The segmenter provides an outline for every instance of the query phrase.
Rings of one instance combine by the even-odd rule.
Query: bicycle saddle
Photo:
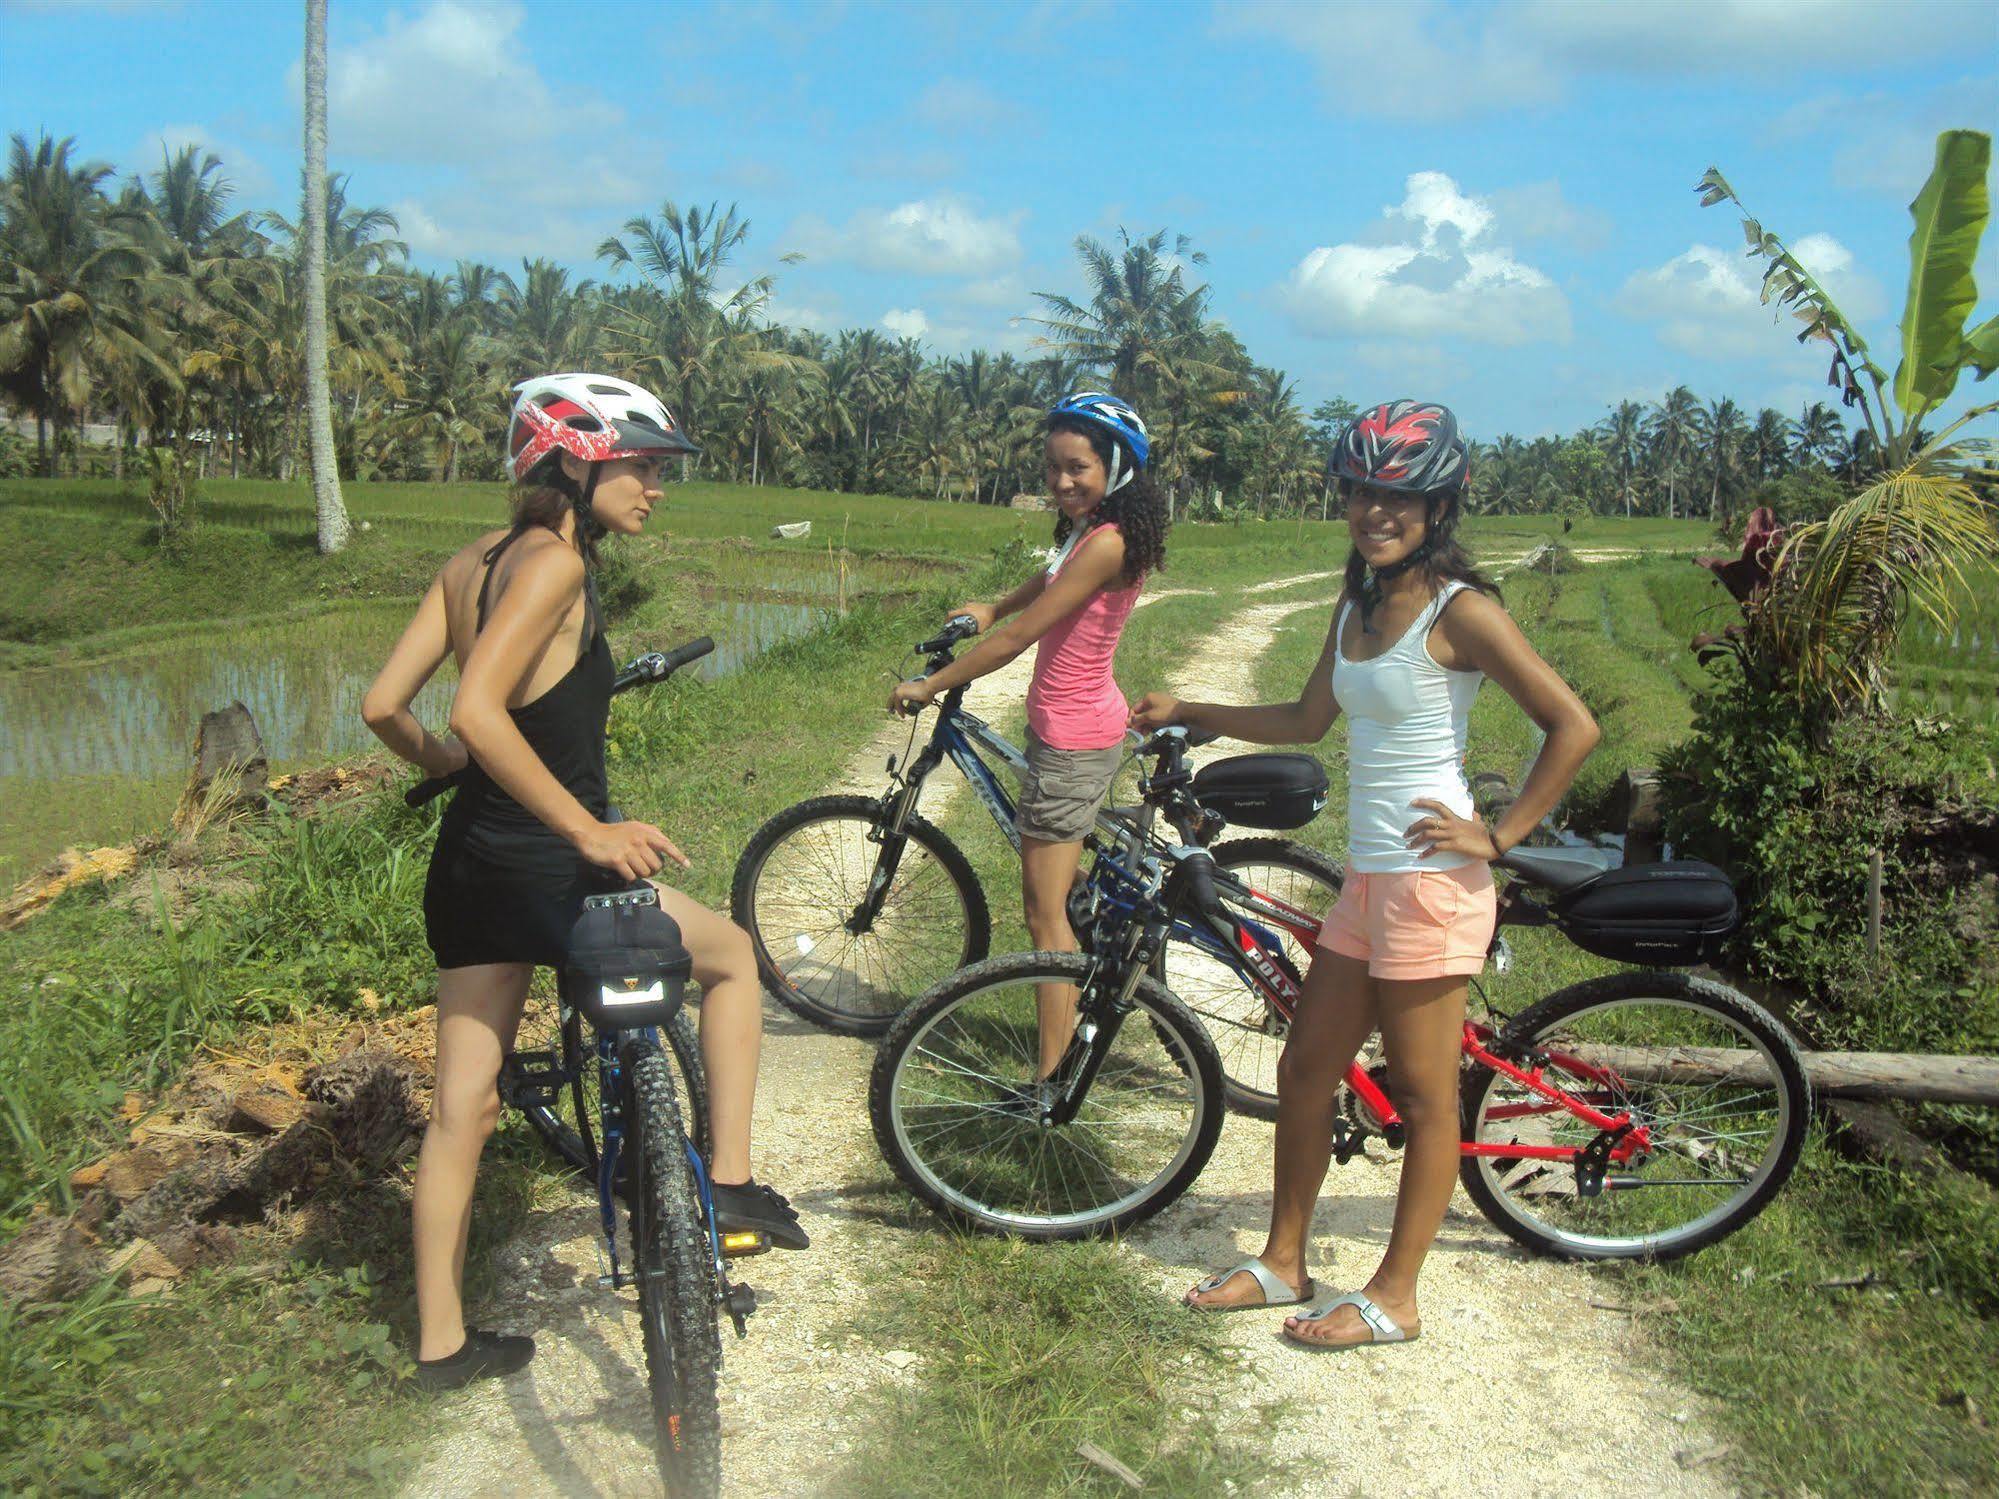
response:
[[[1517,847],[1493,862],[1534,886],[1557,892],[1567,891],[1590,881],[1621,865],[1622,857],[1618,850],[1589,847]]]

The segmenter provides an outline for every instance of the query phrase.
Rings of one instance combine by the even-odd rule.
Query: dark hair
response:
[[[518,531],[537,525],[559,533],[564,514],[574,512],[577,518],[575,542],[588,567],[596,567],[599,561],[596,543],[600,528],[585,506],[583,486],[571,478],[560,465],[560,452],[551,453],[516,486],[512,498],[512,527]]]
[[[1166,562],[1166,537],[1171,524],[1169,507],[1147,470],[1140,470],[1125,486],[1106,496],[1089,518],[1092,524],[1116,523],[1126,546],[1121,579],[1127,586],[1136,584],[1147,573],[1164,570]],[[1095,424],[1071,417],[1054,416],[1047,422],[1048,433],[1072,433],[1085,437],[1109,474],[1113,468],[1113,437]],[[1055,521],[1054,540],[1058,546],[1067,540],[1074,526],[1066,513]]]
[[[1498,584],[1481,572],[1455,536],[1461,509],[1461,490],[1449,489],[1426,492],[1426,539],[1409,558],[1388,568],[1390,578],[1412,568],[1419,568],[1435,588],[1454,581],[1461,582],[1504,603]],[[1381,576],[1368,566],[1355,547],[1346,559],[1344,581],[1345,595],[1359,607],[1363,633],[1372,633],[1371,617],[1381,602]],[[1355,481],[1344,478],[1337,480],[1343,502],[1349,498]]]

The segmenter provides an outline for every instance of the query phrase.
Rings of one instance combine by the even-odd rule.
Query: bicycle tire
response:
[[[1175,941],[1164,950],[1154,975],[1209,1027],[1223,1066],[1225,1098],[1230,1109],[1248,1117],[1274,1121],[1277,1111],[1276,1066],[1289,1030],[1289,1018],[1276,1014],[1263,994],[1234,970],[1185,941]],[[1309,909],[1322,920],[1341,892],[1344,867],[1326,854],[1287,838],[1258,837],[1229,840],[1211,849],[1218,871],[1233,872],[1257,866],[1286,868],[1321,890],[1321,897]],[[1302,981],[1315,950],[1286,932],[1279,934],[1284,953]],[[1270,892],[1288,900],[1294,897],[1290,890]],[[1217,892],[1229,904],[1225,881]]]
[[[595,1121],[600,1120],[598,1064],[594,1050],[583,1050],[581,1017],[570,1011],[564,1027],[575,1034],[558,1044],[570,1047],[565,1054],[578,1059],[577,1073],[552,1101],[522,1106],[522,1115],[557,1159],[574,1171],[594,1180],[599,1158]],[[683,1008],[661,1029],[678,1078],[680,1096],[687,1100],[686,1121],[704,1159],[712,1157],[706,1086],[695,1025]],[[588,1122],[588,1128],[578,1128],[578,1119]]]
[[[952,972],[987,956],[992,921],[983,888],[962,850],[928,820],[912,814],[903,832],[941,874],[943,889],[928,908],[890,921],[887,935],[871,930],[864,948],[859,934],[849,933],[839,946],[820,948],[844,931],[845,914],[861,902],[874,859],[863,859],[868,831],[882,827],[883,804],[862,795],[816,797],[783,810],[757,830],[738,860],[731,895],[732,916],[751,936],[762,983],[773,998],[806,1021],[839,1034],[879,1037],[913,997]],[[773,857],[786,843],[819,825],[855,823],[841,852],[814,861],[831,881],[845,881],[838,894],[797,892],[786,905],[762,886]],[[953,897],[963,936],[955,943],[946,932],[936,952],[918,952],[908,943],[909,932],[941,929],[951,918],[947,902]],[[922,866],[912,870],[906,848],[894,888],[908,894],[930,881]],[[825,983],[804,984],[794,981],[808,960],[823,971]],[[789,933],[775,930],[779,909],[792,916]],[[855,968],[837,967],[841,954],[853,954]],[[778,954],[796,952],[788,971]]]
[[[911,1119],[917,1109],[940,1107],[913,1096],[924,1089],[909,1060],[962,1011],[971,1027],[990,1026],[970,1012],[980,997],[1045,981],[1081,986],[1094,965],[1082,954],[1038,952],[1001,956],[969,967],[928,991],[897,1016],[878,1052],[870,1078],[869,1109],[877,1143],[896,1175],[920,1200],[949,1220],[972,1230],[1036,1240],[1065,1240],[1121,1233],[1178,1200],[1202,1170],[1214,1150],[1225,1112],[1220,1064],[1206,1029],[1184,1004],[1148,976],[1133,996],[1139,1012],[1126,1018],[1117,1035],[1134,1061],[1125,1068],[1142,1082],[1147,1108],[1157,1108],[1161,1078],[1182,1078],[1188,1095],[1188,1120],[1176,1139],[1161,1133],[1159,1147],[1173,1146],[1162,1166],[1134,1188],[1078,1214],[1008,1211],[993,1202],[980,1201],[944,1178],[940,1163],[915,1142],[938,1134],[936,1123]],[[1060,1166],[1066,1146],[1055,1130],[1077,1130],[1073,1123],[1009,1138],[1007,1146],[1034,1139],[1035,1168]],[[1108,1156],[1086,1140],[1067,1158],[1109,1171]],[[1023,1053],[1025,1087],[1031,1090],[1036,1048],[1030,1044]],[[962,1102],[973,1117],[1002,1112],[975,1098]],[[1091,1091],[1111,1088],[1112,1066],[1107,1062]],[[1022,1090],[1004,1079],[989,1078],[1000,1096]],[[952,1061],[944,1074],[974,1076]],[[1157,1045],[1158,1056],[1146,1055],[1147,1038]]]
[[[629,1141],[637,1156],[627,1189],[632,1255],[660,1474],[668,1494],[677,1499],[706,1499],[719,1493],[721,1439],[718,1394],[720,1351],[717,1288],[709,1234],[703,1219],[693,1170],[688,1161],[670,1067],[657,1042],[642,1032],[621,1037],[621,1067],[627,1080]]]
[[[1811,1090],[1796,1043],[1781,1023],[1753,1001],[1720,983],[1681,972],[1650,970],[1617,973],[1564,988],[1538,1002],[1505,1025],[1497,1050],[1504,1055],[1508,1046],[1551,1051],[1550,1078],[1570,1092],[1560,1077],[1582,1077],[1578,1067],[1561,1064],[1594,1046],[1632,1048],[1633,1038],[1666,1037],[1670,1048],[1731,1035],[1761,1064],[1748,1065],[1773,1090],[1774,1115],[1767,1142],[1735,1196],[1681,1224],[1621,1235],[1587,1232],[1548,1220],[1559,1213],[1587,1221],[1596,1204],[1629,1198],[1631,1190],[1601,1192],[1591,1198],[1561,1187],[1561,1173],[1517,1158],[1465,1156],[1459,1173],[1469,1195],[1495,1225],[1531,1250],[1563,1258],[1671,1260],[1692,1253],[1735,1232],[1764,1209],[1790,1176],[1802,1149],[1811,1114]],[[1732,1140],[1724,1127],[1731,1114],[1724,1104],[1704,1104],[1691,1128],[1652,1105],[1642,1080],[1618,1078],[1598,1104],[1608,1114],[1625,1107],[1656,1125],[1662,1147],[1651,1156],[1682,1172],[1703,1167],[1702,1155],[1729,1167]],[[1475,1064],[1463,1090],[1463,1139],[1515,1143],[1532,1127],[1488,1117],[1486,1106],[1504,1075]],[[1629,1172],[1632,1190],[1655,1184],[1699,1202],[1705,1190],[1726,1181],[1646,1180]],[[1562,1122],[1568,1116],[1529,1103],[1514,1112]],[[1635,1006],[1648,1001],[1661,1008],[1657,1018],[1633,1018]],[[1660,1201],[1665,1214],[1679,1199],[1639,1193],[1640,1201]],[[1595,1087],[1606,1088],[1601,1076],[1619,1063],[1600,1061]],[[1734,1114],[1759,1118],[1767,1110],[1744,1107]],[[1579,1024],[1592,1016],[1603,1017],[1594,1033]],[[1545,1204],[1538,1213],[1523,1204],[1523,1197]],[[1696,1037],[1691,1028],[1704,1020],[1709,1028]],[[1613,1021],[1619,1005],[1628,1010],[1622,1021]],[[1721,1097],[1722,1083],[1712,1083],[1710,1093]],[[1589,1128],[1578,1120],[1572,1139]]]

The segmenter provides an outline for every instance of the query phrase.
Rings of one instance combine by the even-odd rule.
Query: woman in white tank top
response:
[[[1497,911],[1489,862],[1526,835],[1555,806],[1600,735],[1584,705],[1529,644],[1454,538],[1469,453],[1448,408],[1401,400],[1366,411],[1344,433],[1334,459],[1352,541],[1343,591],[1320,660],[1295,702],[1254,706],[1191,703],[1153,692],[1133,710],[1141,730],[1177,722],[1260,744],[1315,744],[1342,713],[1348,718],[1349,862],[1340,897],[1323,928],[1279,1066],[1273,1213],[1263,1253],[1197,1283],[1186,1304],[1205,1310],[1315,1303],[1283,1324],[1286,1338],[1316,1349],[1409,1339],[1420,1332],[1415,1283],[1453,1190],[1459,1162],[1458,1069],[1468,981],[1484,965]],[[1407,1127],[1402,1173],[1388,1249],[1361,1290],[1319,1297],[1305,1261],[1309,1229],[1329,1162],[1337,1083],[1375,1030],[1382,1034],[1395,1104]],[[1486,677],[1507,692],[1543,731],[1546,739],[1516,801],[1493,826],[1476,820],[1463,770],[1469,708]]]

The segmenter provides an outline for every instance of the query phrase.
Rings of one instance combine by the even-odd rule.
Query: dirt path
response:
[[[1426,1286],[1427,1334],[1413,1347],[1317,1358],[1280,1343],[1274,1314],[1240,1314],[1225,1324],[1245,1366],[1245,1403],[1285,1402],[1284,1455],[1318,1463],[1297,1495],[1727,1493],[1707,1470],[1682,1471],[1674,1455],[1708,1449],[1695,1402],[1657,1379],[1625,1316],[1591,1309],[1592,1283],[1584,1271],[1527,1258],[1459,1201],[1446,1224]],[[869,1209],[890,1180],[869,1133],[865,1099],[871,1044],[823,1034],[767,1003],[765,1056],[755,1124],[759,1175],[789,1190],[815,1243],[810,1254],[772,1254],[742,1267],[762,1302],[745,1342],[724,1331],[725,1494],[750,1499],[821,1492],[841,1471],[862,1411],[853,1398],[884,1379],[915,1378],[916,1350],[882,1348],[848,1327],[862,1284],[934,1227],[926,1219],[908,1227]],[[656,1495],[649,1410],[632,1301],[597,1287],[600,1253],[594,1199],[571,1188],[551,1188],[552,1199],[502,1254],[501,1326],[536,1334],[538,1355],[526,1374],[451,1397],[432,1458],[408,1483],[408,1495]],[[1131,1238],[1135,1251],[1157,1264],[1163,1316],[1192,1278],[1257,1248],[1268,1209],[1270,1126],[1232,1116],[1196,1189]],[[1358,1284],[1386,1239],[1396,1182],[1393,1163],[1357,1159],[1330,1181],[1316,1246],[1319,1271]],[[1235,696],[1286,614],[1326,606],[1321,600],[1251,606],[1205,640],[1175,685],[1189,695]],[[828,789],[879,789],[885,755],[902,750],[908,729],[891,724],[854,756]],[[973,711],[994,715],[1021,698],[1030,666],[1018,661],[967,694]],[[941,816],[960,783],[955,776],[935,780],[924,811]]]

